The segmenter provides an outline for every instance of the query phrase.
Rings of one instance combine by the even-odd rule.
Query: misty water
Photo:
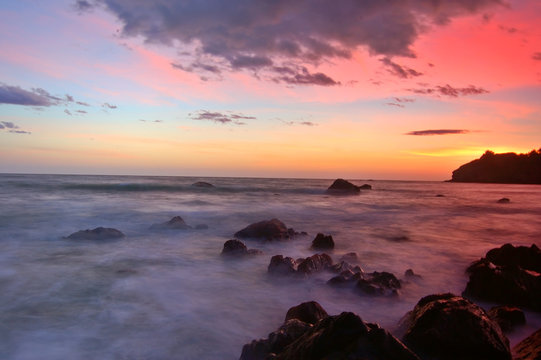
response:
[[[335,197],[324,194],[331,180],[31,175],[0,175],[0,359],[237,359],[244,344],[266,335],[282,324],[287,308],[309,300],[316,300],[332,315],[349,310],[392,331],[399,320],[422,296],[438,292],[462,293],[467,282],[465,268],[492,248],[508,243],[519,245],[541,244],[541,185],[462,184],[439,182],[353,181],[358,185],[369,183],[374,187],[357,196]],[[329,253],[335,261],[346,252],[357,252],[364,271],[390,271],[402,279],[405,269],[413,269],[422,279],[404,283],[398,298],[384,298],[363,296],[348,289],[337,289],[326,285],[331,273],[321,273],[302,279],[278,279],[268,276],[267,269],[271,256],[281,254],[295,258],[313,255],[310,242],[318,232],[333,235],[337,247]],[[298,231],[306,231],[309,235],[292,241],[266,243],[246,240],[247,247],[261,249],[264,255],[232,260],[219,256],[224,242],[250,223],[276,218]],[[99,226],[118,228],[128,236],[120,240],[103,242],[73,241],[62,238],[74,232]],[[164,222],[179,214],[189,225],[208,224],[208,230],[150,231],[151,224]],[[527,325],[510,335],[512,345],[541,326],[541,315],[526,311]],[[211,182],[216,188],[197,188],[190,185],[197,181]],[[512,199],[508,204],[496,203],[502,196]],[[493,304],[480,303],[487,309]]]

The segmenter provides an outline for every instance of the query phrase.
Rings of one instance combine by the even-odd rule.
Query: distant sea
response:
[[[352,310],[366,321],[378,323],[392,332],[398,321],[422,296],[439,292],[462,293],[467,283],[465,268],[492,248],[508,243],[541,246],[541,186],[431,182],[351,180],[358,185],[369,183],[373,188],[357,196],[335,197],[324,194],[331,180],[171,177],[35,175],[0,174],[0,359],[238,359],[244,344],[266,335],[282,324],[287,308],[309,300],[316,300],[331,314]],[[318,232],[332,235],[337,247],[329,253],[335,261],[345,253],[356,252],[365,271],[389,271],[401,279],[406,269],[411,269],[423,279],[404,284],[397,299],[362,296],[347,289],[335,289],[325,283],[332,275],[324,273],[301,279],[273,279],[266,274],[271,255],[281,254],[295,258],[313,255],[309,244]],[[265,254],[244,259],[228,260],[219,256],[224,243],[249,223],[276,218],[298,231],[306,231],[309,235],[292,241],[266,243],[246,241],[248,247],[262,250]],[[116,228],[128,235],[124,239],[100,243],[72,241],[62,238],[74,232],[99,226]],[[207,224],[209,229],[159,232],[148,229],[152,224],[165,222],[178,214],[190,225]],[[512,345],[541,326],[541,315],[526,312],[528,325],[510,336]],[[198,188],[190,185],[197,181],[210,182],[215,188]],[[512,201],[504,205],[496,202],[505,196]],[[493,304],[480,303],[487,309]]]

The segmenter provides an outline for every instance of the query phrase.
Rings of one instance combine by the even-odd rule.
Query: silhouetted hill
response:
[[[527,154],[506,153],[498,154],[488,150],[479,158],[461,166],[452,173],[452,182],[469,182],[492,183],[540,184],[541,184],[541,148],[538,150],[533,150]]]

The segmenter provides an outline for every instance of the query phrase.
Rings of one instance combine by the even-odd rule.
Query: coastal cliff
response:
[[[502,183],[529,184],[541,184],[541,148],[538,150],[533,150],[527,154],[506,153],[498,154],[488,150],[479,158],[461,166],[453,172],[451,182]]]

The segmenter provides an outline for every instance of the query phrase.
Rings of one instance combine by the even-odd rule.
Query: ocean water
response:
[[[237,359],[244,344],[265,336],[282,324],[287,309],[304,301],[317,300],[330,314],[351,311],[392,331],[401,317],[423,296],[439,292],[462,293],[467,282],[464,269],[488,250],[508,242],[518,245],[541,244],[541,185],[462,184],[439,182],[353,181],[358,184],[370,183],[374,188],[357,196],[335,197],[324,194],[330,180],[163,177],[24,175],[0,175],[0,359]],[[333,235],[337,247],[329,253],[336,261],[344,253],[357,252],[364,271],[390,271],[402,279],[405,269],[412,269],[423,278],[403,285],[398,298],[379,298],[362,296],[349,290],[330,287],[325,283],[332,275],[324,272],[304,279],[273,279],[266,274],[271,256],[278,254],[295,258],[313,255],[309,244],[318,232]],[[246,240],[247,247],[263,250],[263,255],[237,260],[223,259],[220,255],[223,245],[237,231],[251,223],[276,217],[297,231],[305,231],[310,235],[288,242],[264,243]],[[62,238],[74,232],[99,226],[118,228],[127,235],[125,239],[100,243],[72,241]],[[164,222],[178,214],[190,225],[207,224],[209,229],[159,232],[149,230],[151,224]],[[527,326],[510,335],[512,345],[541,326],[541,315],[527,312]],[[197,181],[211,182],[216,188],[195,188],[190,185]],[[502,196],[512,199],[508,204],[496,203]]]

